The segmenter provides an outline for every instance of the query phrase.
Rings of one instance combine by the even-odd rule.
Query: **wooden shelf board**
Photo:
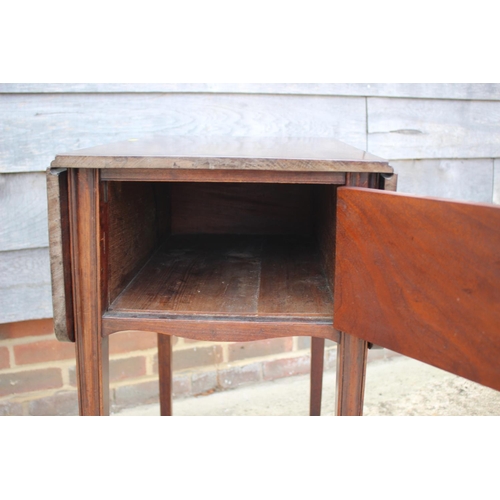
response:
[[[324,324],[333,324],[333,302],[332,293],[322,266],[318,249],[311,238],[288,236],[180,235],[170,237],[115,300],[106,313],[107,317],[159,318],[191,320],[195,319],[269,322],[273,321]]]

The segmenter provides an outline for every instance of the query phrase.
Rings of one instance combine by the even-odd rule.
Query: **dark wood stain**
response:
[[[108,302],[113,301],[157,248],[160,240],[160,225],[157,219],[158,214],[163,213],[162,217],[166,217],[165,210],[158,212],[156,204],[157,197],[153,183],[127,183],[109,182],[107,195],[108,227],[106,241],[109,266],[108,277]],[[166,225],[165,219],[162,224]]]
[[[158,332],[161,414],[171,414],[171,335],[206,341],[243,341],[292,336],[314,336],[311,387],[311,415],[320,413],[324,338],[339,342],[339,414],[359,414],[363,393],[367,342],[334,328],[332,286],[335,273],[336,203],[337,184],[346,184],[374,188],[386,186],[377,173],[393,173],[386,161],[328,138],[209,138],[158,138],[90,149],[58,156],[51,166],[69,168],[68,181],[52,191],[52,205],[62,213],[53,215],[57,227],[50,245],[60,254],[61,240],[68,239],[62,256],[65,278],[55,280],[60,304],[73,305],[80,409],[83,415],[103,415],[109,411],[108,335],[126,329]]]
[[[315,172],[293,171],[259,170],[201,170],[179,169],[149,169],[145,168],[139,169],[105,169],[101,171],[103,180],[116,181],[165,182],[210,182],[247,183],[298,184],[345,184],[346,174],[342,172]]]
[[[209,233],[226,234],[311,234],[313,228],[312,215],[312,186],[303,185],[241,184],[182,183],[172,186],[172,234]]]
[[[186,317],[163,315],[158,313],[150,314],[125,313],[112,311],[104,314],[102,320],[102,330],[104,337],[116,332],[130,330],[155,332],[167,335],[181,336],[188,339],[215,342],[243,342],[263,339],[296,336],[311,336],[328,339],[338,343],[339,333],[333,327],[331,320],[327,321],[316,318],[312,320],[288,320],[284,318],[274,318],[264,319],[244,317],[239,318],[209,317],[198,316]]]
[[[332,300],[331,291],[321,265],[318,261],[318,254],[312,241],[301,237],[277,237],[218,235],[182,235],[173,237],[160,249],[110,307],[110,311],[129,311],[149,313],[155,312],[181,316],[183,315],[276,317],[298,318],[302,317],[321,318],[332,321]]]

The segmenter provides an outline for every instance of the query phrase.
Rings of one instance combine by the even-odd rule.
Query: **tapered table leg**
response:
[[[340,341],[338,345],[337,362],[337,378],[336,385],[337,389],[336,402],[336,414],[340,416],[362,416],[366,371],[367,351],[368,349],[367,342],[352,336],[344,332],[340,332]]]
[[[310,386],[310,416],[321,416],[322,389],[323,381],[324,359],[325,339],[321,338],[311,337],[311,363]]]
[[[158,356],[159,378],[160,404],[160,408],[161,416],[172,416],[172,356],[171,335],[158,334]]]
[[[109,415],[109,383],[108,368],[109,364],[108,339],[101,336],[101,319],[102,315],[101,296],[101,257],[100,242],[101,234],[99,212],[99,172],[91,169],[70,170],[70,197],[71,243],[75,321],[76,360],[80,415]]]

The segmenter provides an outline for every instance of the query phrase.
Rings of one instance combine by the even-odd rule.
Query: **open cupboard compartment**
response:
[[[102,192],[101,227],[103,240],[101,261],[105,285],[103,294],[105,317],[175,319],[196,319],[307,323],[332,325],[335,245],[335,223],[336,185],[154,182],[108,181],[101,183]]]

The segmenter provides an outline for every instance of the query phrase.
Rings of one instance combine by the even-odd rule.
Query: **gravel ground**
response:
[[[500,416],[500,393],[408,358],[399,356],[389,359],[368,363],[364,412],[365,416]],[[174,415],[179,416],[297,416],[308,415],[309,376],[297,376],[270,382],[265,382],[205,396],[174,400]],[[322,415],[330,416],[334,413],[335,371],[327,371],[324,378]],[[115,416],[159,416],[159,405],[155,404],[121,411]]]

